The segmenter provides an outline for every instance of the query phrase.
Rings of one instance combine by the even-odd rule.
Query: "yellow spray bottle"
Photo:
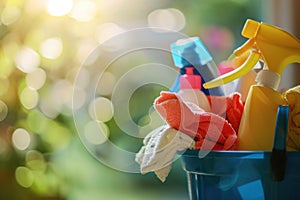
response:
[[[250,50],[249,56],[247,59],[241,66],[232,71],[204,84],[204,88],[212,88],[232,81],[245,74],[252,69],[257,62],[261,59],[264,61],[264,69],[259,72],[256,78],[257,85],[251,85],[247,98],[238,134],[238,150],[261,150],[268,151],[272,150],[274,138],[274,133],[276,125],[276,116],[278,106],[286,103],[282,95],[277,91],[282,72],[287,65],[296,62],[300,63],[300,41],[289,33],[274,26],[252,20],[247,20],[243,29],[242,34],[245,37],[250,39],[246,43],[234,52],[236,56],[239,56]]]

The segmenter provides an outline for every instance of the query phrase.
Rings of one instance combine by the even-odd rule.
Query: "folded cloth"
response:
[[[290,89],[283,94],[290,107],[289,124],[288,128],[287,143],[287,150],[300,150],[300,85]]]
[[[177,151],[183,151],[195,145],[193,139],[187,135],[180,132],[174,129],[167,125],[165,125],[156,129],[151,132],[145,137],[143,141],[144,145],[136,155],[136,162],[140,163],[140,168],[142,175],[151,171],[154,171],[158,178],[163,182],[165,181],[170,171],[172,162],[175,156]]]
[[[195,140],[196,144],[195,148],[198,150],[231,150],[235,149],[237,137],[236,132],[227,120],[216,114],[210,112],[206,112],[194,104],[188,102],[184,102],[176,93],[166,92],[161,92],[160,96],[155,100],[154,104],[155,108],[170,126],[171,127],[184,133],[190,136]]]

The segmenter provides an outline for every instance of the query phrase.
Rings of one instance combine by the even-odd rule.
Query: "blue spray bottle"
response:
[[[219,76],[217,67],[213,60],[212,56],[209,53],[204,45],[198,37],[190,37],[192,38],[178,40],[170,45],[172,55],[175,66],[180,67],[180,74],[186,74],[186,67],[194,67],[194,74],[201,76],[202,84],[211,80]],[[209,89],[202,88],[202,91],[207,95],[219,96],[223,96],[224,93],[221,85],[220,87]],[[178,91],[179,87],[179,80],[176,80],[170,91],[174,92]]]

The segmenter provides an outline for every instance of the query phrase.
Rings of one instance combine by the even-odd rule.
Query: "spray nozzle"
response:
[[[300,41],[289,33],[274,26],[269,25],[264,23],[260,23],[256,21],[252,20],[247,20],[244,27],[242,31],[243,36],[250,39],[246,43],[239,48],[234,51],[235,56],[240,56],[246,53],[250,52],[248,58],[241,66],[237,68],[233,71],[217,78],[204,84],[204,88],[211,88],[216,87],[234,80],[245,74],[253,68],[257,62],[261,59],[263,60],[267,68],[267,70],[277,74],[280,76],[285,67],[289,64],[297,62],[300,63]]]
[[[200,40],[198,37],[190,37],[192,38],[182,39],[178,40],[170,45],[174,63],[177,67],[182,68],[188,66],[193,66],[204,65],[211,61],[212,61],[212,57],[209,53],[204,45]]]

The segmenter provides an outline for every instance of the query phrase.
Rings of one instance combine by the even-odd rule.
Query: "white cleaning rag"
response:
[[[163,125],[149,133],[143,140],[144,145],[136,155],[136,162],[140,163],[140,168],[142,175],[149,172],[154,171],[158,178],[163,182],[165,181],[171,169],[171,165],[177,151],[183,151],[189,148],[195,148],[195,143],[193,138],[175,129],[174,129],[167,125]]]

